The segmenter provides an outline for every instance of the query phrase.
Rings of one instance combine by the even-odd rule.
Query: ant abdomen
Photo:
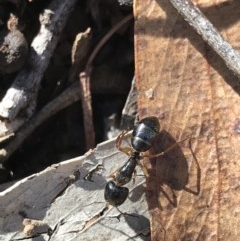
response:
[[[144,152],[150,149],[152,146],[154,140],[159,133],[160,127],[159,121],[157,117],[151,116],[152,117],[147,117],[143,119],[137,124],[133,130],[131,141],[131,144],[134,150],[138,152]]]
[[[117,207],[124,203],[124,202],[127,198],[129,193],[129,189],[125,187],[119,186],[118,187],[114,181],[110,181],[106,184],[105,188],[104,197],[107,202],[113,206]]]

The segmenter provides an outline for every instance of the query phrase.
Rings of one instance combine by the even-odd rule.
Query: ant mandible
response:
[[[158,118],[153,116],[151,116],[143,119],[134,127],[131,138],[131,147],[122,147],[122,142],[127,132],[124,131],[117,137],[116,144],[117,149],[127,154],[129,158],[123,166],[111,175],[114,178],[106,184],[105,189],[104,196],[106,201],[113,206],[117,207],[124,203],[129,193],[129,189],[126,187],[124,187],[132,178],[134,172],[137,165],[141,165],[139,161],[144,157],[154,158],[155,157],[161,156],[175,147],[177,143],[171,146],[164,152],[154,155],[149,155],[147,156],[141,155],[141,152],[145,152],[149,150],[152,146],[156,137],[159,135],[160,128],[160,124]],[[180,142],[185,141],[184,139]]]

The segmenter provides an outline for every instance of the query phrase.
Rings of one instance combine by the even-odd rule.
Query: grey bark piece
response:
[[[136,174],[135,183],[131,182],[128,186],[130,190],[130,195],[124,204],[119,207],[120,211],[127,214],[120,214],[116,208],[111,208],[105,212],[103,216],[100,215],[106,207],[106,203],[104,199],[104,189],[109,175],[126,162],[128,156],[118,151],[115,147],[115,139],[98,145],[96,149],[87,153],[83,156],[79,157],[51,166],[43,171],[26,178],[16,183],[8,189],[0,193],[0,240],[8,241],[17,240],[52,240],[50,241],[64,240],[150,240],[149,233],[149,216],[147,210],[147,205],[144,192],[144,183],[145,179],[139,167]],[[45,228],[44,232],[31,237],[26,235],[23,231],[23,213],[28,219],[37,220],[46,224],[53,230],[50,238]],[[69,176],[79,171],[80,175],[76,180],[72,180]],[[86,178],[91,176],[91,181]],[[102,164],[103,168],[95,168],[101,166]]]

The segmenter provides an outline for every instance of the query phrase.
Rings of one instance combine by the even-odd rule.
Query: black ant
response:
[[[116,143],[116,147],[121,151],[125,153],[130,156],[126,163],[112,175],[114,180],[108,182],[105,187],[105,191],[104,196],[106,201],[112,205],[116,207],[124,203],[129,193],[129,189],[123,186],[131,180],[134,172],[137,165],[141,165],[138,161],[145,156],[140,154],[149,150],[152,146],[155,139],[159,134],[160,126],[159,121],[157,117],[151,116],[152,117],[147,117],[143,119],[134,127],[131,138],[131,147],[121,147],[122,141],[127,132],[123,131],[117,138]],[[164,152],[162,152],[156,155],[150,156],[146,156],[151,158],[160,156],[172,149],[176,145],[173,145]]]

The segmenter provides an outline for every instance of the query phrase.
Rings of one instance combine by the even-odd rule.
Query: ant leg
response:
[[[115,208],[117,209],[120,214],[119,216],[118,214],[118,218],[119,220],[121,215],[125,217],[128,216],[132,217],[136,217],[137,219],[138,215],[133,214],[129,214],[125,212],[123,212],[116,206]]]
[[[166,193],[166,192],[163,188],[162,186],[159,186],[160,191],[161,191],[168,201],[173,207],[177,207],[177,199],[176,195],[173,190],[174,189],[170,188],[172,192],[172,200],[170,196],[170,195]]]
[[[149,176],[147,168],[139,161],[138,161],[137,165],[141,168],[143,173],[146,178],[150,177]]]
[[[108,177],[114,179],[115,179],[115,175],[118,171],[120,169],[118,169],[116,170],[109,175]]]
[[[152,155],[146,154],[147,155],[142,155],[143,159],[144,158],[146,157],[152,159],[150,158],[155,158],[161,156],[162,156],[167,152],[163,152],[156,154]]]
[[[165,191],[160,184],[159,187],[160,190],[167,199],[169,202],[170,203],[171,203],[173,207],[177,207],[177,199],[175,194],[172,188],[171,187],[172,195],[172,200],[170,197]],[[141,168],[146,178],[150,178],[157,179],[157,177],[150,177],[148,173],[146,168],[142,165],[143,164],[139,162],[138,164]]]
[[[150,158],[155,158],[161,156],[162,156],[171,150],[175,148],[179,145],[179,143],[183,142],[191,138],[189,137],[188,137],[184,139],[176,142],[164,151],[160,153],[152,155],[148,155],[147,153],[147,155],[143,155],[142,157],[146,157],[152,159]]]
[[[132,178],[133,182],[134,185],[135,183],[135,179],[137,175],[137,171],[135,170],[134,170]]]
[[[116,140],[116,144],[115,144],[117,149],[122,152],[123,152],[129,156],[131,155],[132,149],[129,147],[124,147],[122,146],[122,142],[126,135],[128,131],[125,130],[121,132],[118,136]]]
[[[192,149],[191,142],[191,138],[189,141],[189,147],[195,163],[197,168],[197,189],[196,191],[189,189],[191,188],[185,187],[184,186],[184,190],[195,195],[198,195],[200,192],[201,176],[201,169],[197,159]]]

